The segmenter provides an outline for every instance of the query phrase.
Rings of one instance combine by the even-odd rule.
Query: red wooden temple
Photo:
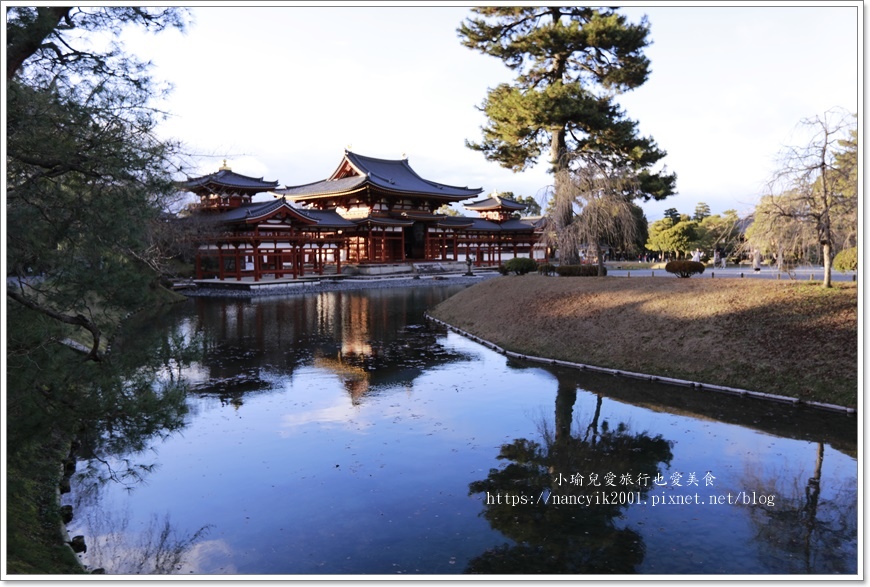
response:
[[[306,272],[322,275],[327,267],[340,274],[344,263],[360,267],[389,264],[474,261],[476,266],[495,265],[515,256],[533,257],[539,234],[535,220],[517,217],[525,205],[496,195],[464,205],[481,216],[474,218],[437,213],[440,206],[466,201],[480,194],[483,189],[452,186],[422,178],[411,168],[406,158],[398,160],[375,159],[347,151],[335,171],[327,179],[309,184],[277,188],[278,182],[236,174],[224,164],[217,173],[186,180],[180,187],[199,196],[198,215],[214,214],[219,230],[200,246],[197,262],[197,278],[241,279],[252,276],[256,282],[269,273],[276,278],[305,276]],[[265,191],[278,199],[256,203],[252,196]]]

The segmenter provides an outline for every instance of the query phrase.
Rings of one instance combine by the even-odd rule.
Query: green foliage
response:
[[[680,213],[674,208],[669,208],[664,211],[664,218],[672,219],[675,223],[679,222],[681,217]]]
[[[684,253],[692,249],[698,237],[698,222],[682,218],[676,222],[670,217],[666,217],[651,224],[649,228],[649,236],[646,246],[649,250],[663,252],[671,252],[677,254]]]
[[[517,275],[524,275],[528,273],[537,271],[538,267],[537,262],[533,259],[525,257],[517,257],[507,261],[504,265],[506,273],[514,272]]]
[[[693,215],[693,220],[700,222],[706,218],[710,216],[711,212],[710,207],[705,203],[701,202],[696,205],[694,216]]]
[[[526,208],[521,215],[526,217],[531,216],[539,216],[541,213],[541,206],[534,197],[530,196],[524,197],[517,197],[513,199],[519,203],[526,204]]]
[[[719,248],[726,256],[739,247],[741,238],[740,221],[735,210],[728,210],[722,215],[713,215],[704,217],[698,224],[696,230],[696,239],[694,245],[704,251],[712,251]]]
[[[455,217],[461,215],[460,213],[448,204],[444,204],[435,211],[436,214],[442,214]]]
[[[666,264],[665,269],[668,272],[676,275],[681,278],[688,278],[696,274],[700,274],[704,272],[705,266],[703,263],[694,261],[679,260],[677,261],[671,261]]]
[[[643,52],[649,41],[649,27],[645,18],[635,25],[615,9],[580,7],[505,7],[474,7],[474,16],[463,22],[458,31],[462,44],[471,49],[499,58],[517,74],[513,84],[501,84],[490,90],[481,108],[487,115],[488,123],[482,129],[484,138],[480,143],[466,142],[468,147],[483,153],[486,158],[514,171],[521,171],[535,164],[547,150],[556,171],[567,169],[565,156],[585,152],[605,153],[631,168],[638,176],[643,199],[661,199],[673,193],[676,177],[670,174],[650,172],[650,168],[665,156],[652,139],[637,135],[637,123],[627,118],[615,101],[615,95],[641,86],[648,77],[649,61]]]
[[[839,271],[845,273],[857,271],[858,267],[858,251],[857,247],[852,247],[850,248],[841,250],[835,257],[833,260],[833,268]]]
[[[130,314],[163,300],[164,291],[159,287],[163,214],[175,193],[171,174],[178,166],[178,144],[157,138],[156,127],[162,117],[150,104],[163,90],[147,74],[147,64],[127,54],[115,43],[104,52],[89,51],[88,33],[118,33],[127,23],[158,31],[167,26],[183,26],[183,9],[119,7],[75,8],[59,7],[10,7],[7,11],[6,139],[7,287],[7,459],[24,489],[43,491],[47,480],[39,471],[45,466],[57,471],[56,451],[76,435],[88,439],[91,453],[103,456],[117,450],[142,450],[146,437],[180,425],[185,407],[183,387],[176,379],[162,385],[163,364],[134,360],[110,343]],[[38,540],[51,551],[59,547],[60,520],[51,487],[37,510],[20,501],[9,525],[9,544]],[[60,572],[52,564],[63,562],[50,554],[42,558],[20,550],[10,554],[10,565],[33,572]],[[53,533],[32,533],[34,526],[53,529]],[[88,349],[84,354],[71,348],[82,341]]]
[[[577,276],[581,277],[590,276],[599,276],[599,267],[596,265],[561,265],[556,268],[557,275],[562,276]],[[606,268],[604,268],[604,274],[606,277]]]

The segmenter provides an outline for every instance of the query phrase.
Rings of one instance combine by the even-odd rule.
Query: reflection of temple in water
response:
[[[361,292],[327,292],[276,299],[231,299],[204,301],[198,304],[199,328],[205,330],[206,359],[198,368],[202,373],[202,382],[193,389],[200,393],[212,393],[238,401],[241,395],[269,389],[273,381],[308,365],[331,372],[341,380],[354,403],[359,403],[365,395],[380,389],[413,386],[413,381],[428,368],[463,358],[459,353],[445,349],[438,341],[444,330],[422,322],[422,309],[440,301],[444,295],[432,287],[372,290]],[[412,324],[419,315],[420,324]]]

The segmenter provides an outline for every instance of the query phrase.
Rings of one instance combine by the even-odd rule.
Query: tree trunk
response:
[[[566,157],[566,132],[564,127],[552,130],[551,147],[551,163],[554,176],[554,198],[556,202],[554,211],[561,264],[572,265],[579,263],[579,256],[576,244],[569,234],[569,228],[573,220],[573,199],[569,179],[567,175],[568,165]]]
[[[37,18],[23,30],[16,30],[7,41],[7,66],[6,77],[7,81],[11,80],[20,69],[25,61],[39,50],[46,38],[56,30],[62,20],[67,17],[72,8],[63,6],[50,6],[37,8]]]
[[[602,248],[599,243],[596,243],[596,251],[598,267],[598,276],[600,277],[605,275],[605,271]]]
[[[832,288],[832,251],[830,241],[825,240],[822,244],[823,258],[824,268],[823,287],[828,288]]]

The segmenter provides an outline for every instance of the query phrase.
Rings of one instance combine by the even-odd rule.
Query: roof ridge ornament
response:
[[[231,171],[231,169],[227,164],[227,160],[225,159],[223,159],[223,163],[219,169],[219,171]]]

